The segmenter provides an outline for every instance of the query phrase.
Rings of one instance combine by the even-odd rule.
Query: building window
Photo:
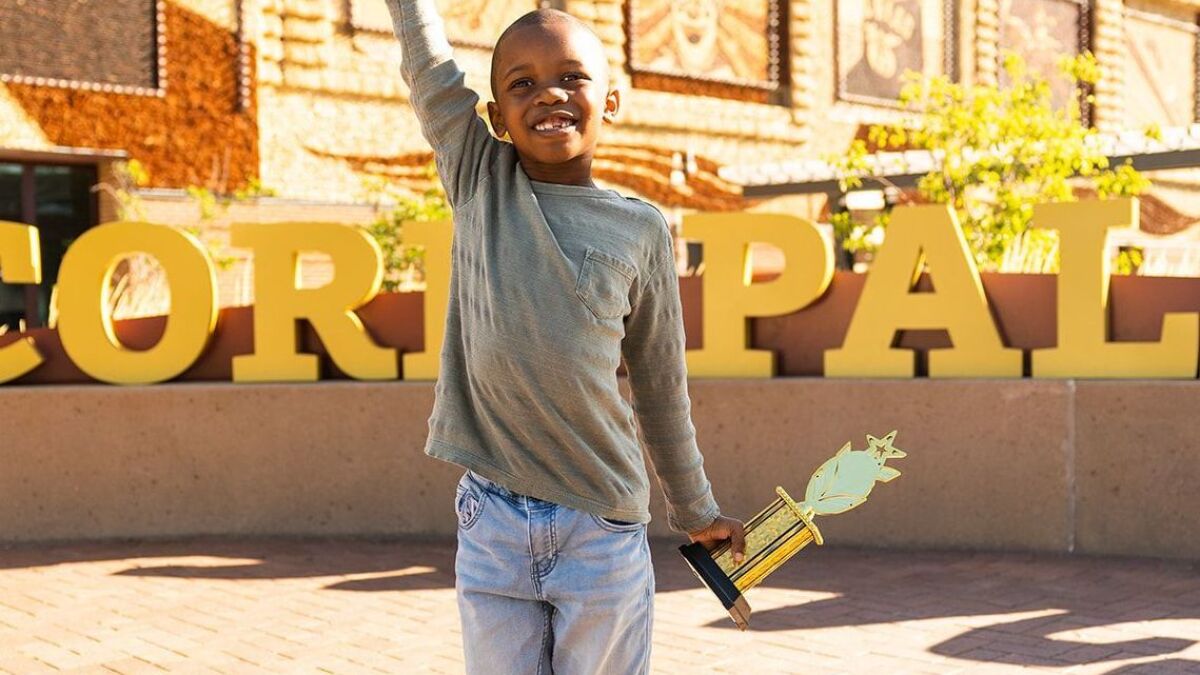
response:
[[[42,0],[37,2],[0,2],[0,76],[0,81],[43,86],[54,86],[116,93],[162,96],[165,88],[165,0],[107,0],[101,3],[82,0]]]
[[[0,220],[37,225],[41,245],[42,281],[40,285],[12,285],[0,283],[0,323],[15,331],[23,319],[26,327],[44,326],[48,318],[51,290],[56,282],[60,264],[68,246],[81,234],[98,223],[98,199],[91,189],[97,182],[97,168],[93,165],[59,165],[6,162],[0,161]]]
[[[957,80],[957,57],[956,38],[957,2],[943,0],[835,0],[837,96],[840,100],[877,105],[896,106],[902,89],[906,83],[905,74],[911,71],[927,77],[946,75]]]
[[[1197,110],[1200,105],[1197,89],[1197,60],[1200,55],[1200,29],[1197,25],[1197,18],[1186,9],[1176,9],[1165,6],[1143,7],[1143,3],[1131,4],[1125,11],[1124,32],[1126,52],[1125,85],[1125,125],[1138,130],[1154,124],[1162,126],[1185,126],[1198,120]]]
[[[1075,94],[1075,86],[1061,72],[1058,65],[1062,56],[1073,57],[1090,48],[1090,6],[1087,0],[1002,0],[1000,7],[1000,54],[1014,52],[1023,58],[1030,74],[1044,78],[1049,83],[1054,105],[1061,108]],[[1009,80],[1001,62],[1000,83],[1005,85]],[[1084,101],[1080,103],[1086,120],[1089,113]]]
[[[783,104],[787,102],[785,53],[786,37],[786,0],[750,0],[734,3],[717,0],[693,0],[686,2],[667,0],[626,0],[626,54],[633,87],[767,103]]]

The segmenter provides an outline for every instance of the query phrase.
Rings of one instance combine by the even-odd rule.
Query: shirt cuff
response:
[[[722,513],[710,490],[701,498],[683,508],[674,509],[668,508],[668,525],[674,531],[685,533],[695,532],[703,529],[709,525]]]

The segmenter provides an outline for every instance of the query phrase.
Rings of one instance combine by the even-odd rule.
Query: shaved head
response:
[[[508,138],[520,158],[522,167],[532,180],[594,186],[591,177],[591,163],[603,126],[614,123],[620,107],[620,90],[610,88],[611,73],[604,44],[586,24],[564,12],[548,9],[526,13],[502,33],[492,54],[491,85],[494,100],[486,103],[493,132],[499,138]]]
[[[502,68],[505,64],[504,45],[511,36],[527,28],[536,28],[560,30],[564,28],[586,34],[591,39],[583,41],[589,54],[580,56],[580,61],[590,61],[604,69],[603,73],[606,83],[608,78],[608,65],[602,42],[586,23],[565,12],[555,9],[537,9],[523,15],[507,27],[497,40],[493,53],[490,81],[494,100],[499,88],[499,79],[503,75]]]

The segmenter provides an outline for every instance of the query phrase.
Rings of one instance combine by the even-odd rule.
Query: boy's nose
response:
[[[562,87],[548,87],[541,90],[538,97],[538,102],[554,103],[567,101],[567,92]]]

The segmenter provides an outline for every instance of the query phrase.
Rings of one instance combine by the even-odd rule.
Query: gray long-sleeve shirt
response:
[[[464,84],[464,75],[454,60],[433,0],[387,0],[402,51],[401,72],[425,137],[434,149],[438,169],[454,214],[451,281],[440,370],[426,448],[429,455],[464,466],[514,491],[616,520],[649,522],[649,487],[635,421],[667,500],[669,526],[678,531],[695,531],[719,515],[695,440],[687,388],[682,317],[669,230],[660,212],[650,205],[605,189],[532,181],[522,169],[513,145],[494,138],[475,110],[479,97]],[[620,397],[616,370],[624,357],[633,406]]]

